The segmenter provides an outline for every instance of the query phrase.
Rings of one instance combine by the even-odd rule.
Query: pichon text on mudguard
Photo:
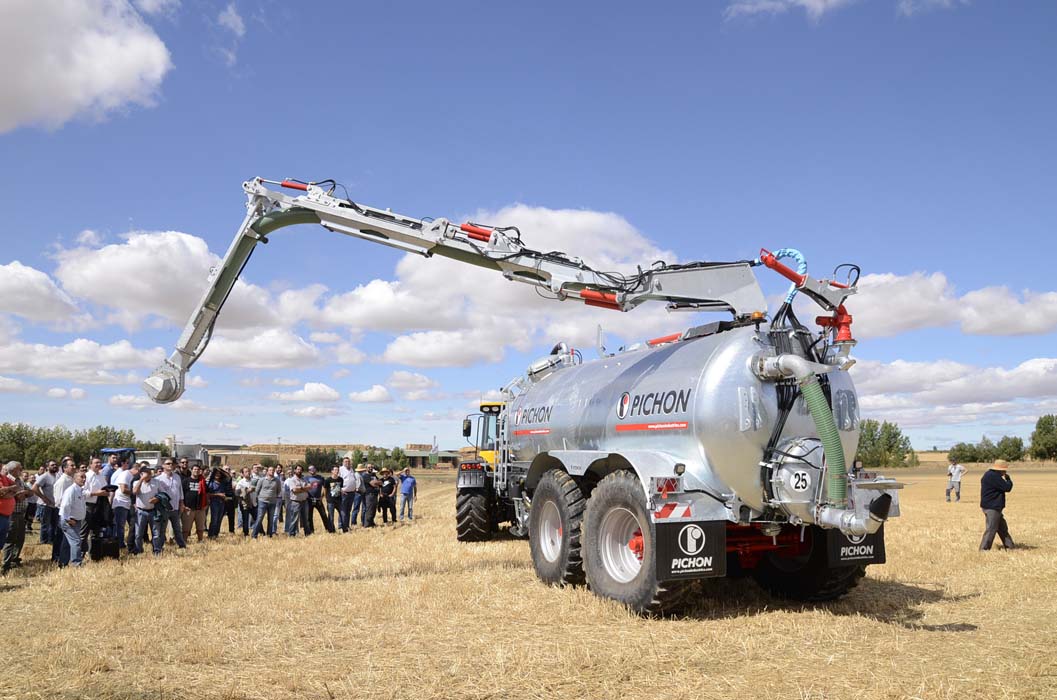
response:
[[[722,521],[705,521],[685,522],[655,524],[656,542],[656,568],[658,580],[687,579],[724,576],[726,572],[726,523]]]
[[[631,394],[625,391],[618,400],[617,409],[617,418],[622,420],[628,417],[642,416],[665,415],[676,413],[684,413],[688,410],[692,389],[685,389]]]
[[[884,526],[878,532],[871,535],[849,536],[842,533],[838,530],[827,530],[828,548],[828,560],[830,566],[844,566],[854,564],[881,564],[886,562],[886,556],[884,538]]]

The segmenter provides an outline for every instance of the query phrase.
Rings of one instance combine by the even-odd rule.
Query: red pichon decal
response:
[[[676,421],[672,422],[640,423],[637,424],[615,425],[616,432],[641,431],[655,431],[678,430],[683,430],[688,428],[688,423],[684,421]]]
[[[538,428],[534,429],[514,430],[514,436],[537,435],[544,435],[549,434],[551,430],[547,428]]]

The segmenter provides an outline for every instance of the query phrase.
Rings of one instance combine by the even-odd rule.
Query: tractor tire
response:
[[[770,554],[764,557],[753,572],[753,576],[759,586],[775,597],[804,602],[821,602],[834,600],[844,595],[854,588],[865,574],[865,565],[834,567],[828,565],[824,531],[812,525],[811,530],[812,547],[809,554],[795,558],[781,558]]]
[[[456,528],[457,540],[463,542],[478,542],[490,539],[492,528],[492,520],[489,508],[488,498],[485,493],[474,491],[463,491],[457,493],[457,517]]]
[[[586,503],[580,488],[569,474],[559,469],[552,469],[542,476],[532,496],[529,518],[529,544],[534,567],[539,580],[551,585],[577,585],[585,582],[581,554],[581,526]]]
[[[640,481],[636,475],[628,471],[617,471],[606,476],[595,486],[588,503],[583,525],[584,566],[588,585],[596,595],[620,602],[633,611],[644,614],[669,614],[676,611],[686,602],[695,581],[657,581],[656,548],[651,532],[651,518]]]

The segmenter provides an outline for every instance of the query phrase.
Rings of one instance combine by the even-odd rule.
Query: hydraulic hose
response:
[[[823,446],[827,468],[827,492],[829,501],[843,507],[847,497],[847,469],[841,439],[833,415],[817,377],[814,364],[796,355],[785,354],[765,361],[765,371],[793,377],[797,380]]]

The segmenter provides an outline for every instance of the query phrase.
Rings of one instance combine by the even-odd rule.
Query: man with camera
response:
[[[985,531],[980,546],[981,551],[990,550],[994,539],[997,533],[1005,549],[1014,549],[1014,543],[1010,535],[1003,511],[1006,504],[1006,494],[1012,490],[1013,484],[1008,474],[1008,464],[1006,460],[999,459],[994,462],[992,467],[983,474],[981,481],[981,507],[985,516]]]

